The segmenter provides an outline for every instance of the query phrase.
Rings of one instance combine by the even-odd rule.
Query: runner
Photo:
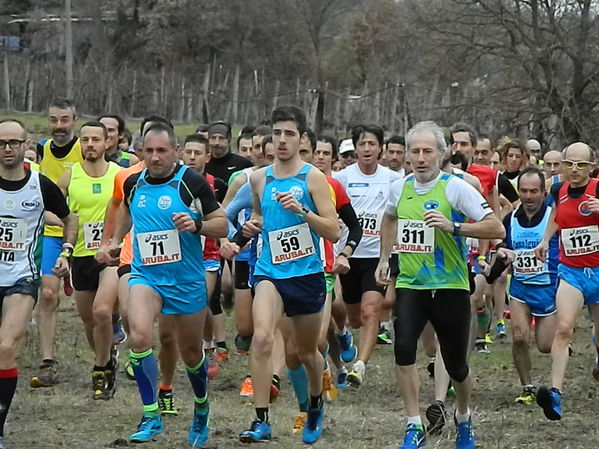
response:
[[[322,392],[324,360],[317,347],[326,290],[319,245],[320,236],[332,241],[339,240],[339,226],[324,175],[299,159],[300,142],[306,139],[306,119],[302,110],[292,106],[282,106],[272,112],[273,138],[276,154],[275,163],[252,174],[250,178],[254,204],[252,218],[244,224],[244,235],[251,237],[261,232],[263,240],[263,247],[255,268],[255,295],[253,307],[254,331],[251,356],[251,370],[257,419],[253,421],[250,429],[240,434],[240,440],[245,443],[271,440],[271,427],[269,421],[269,391],[273,373],[271,357],[274,333],[278,319],[285,313],[290,319],[298,356],[308,372],[310,404],[302,436],[303,441],[308,444],[316,442],[323,430],[324,414]]]
[[[535,402],[536,389],[532,383],[529,341],[531,318],[535,318],[535,341],[540,353],[550,353],[555,332],[556,318],[555,298],[557,289],[557,271],[559,248],[558,238],[555,234],[550,241],[549,259],[546,264],[539,263],[532,251],[540,242],[545,231],[552,209],[545,204],[545,178],[540,168],[533,166],[524,169],[518,178],[518,189],[522,205],[503,220],[507,235],[505,243],[497,246],[497,258],[512,262],[512,277],[509,290],[511,315],[510,320],[513,335],[512,350],[514,363],[519,375],[523,391],[516,399],[516,403],[529,404]]]
[[[107,400],[113,397],[116,387],[117,358],[111,355],[112,340],[112,313],[117,297],[117,268],[97,263],[94,256],[101,242],[106,207],[112,196],[114,178],[120,167],[114,163],[104,160],[108,134],[106,128],[101,122],[88,121],[80,129],[80,140],[85,161],[76,163],[61,175],[58,184],[68,201],[70,209],[78,215],[78,238],[73,252],[72,271],[73,286],[75,290],[75,300],[79,314],[84,324],[87,339],[95,355],[94,365],[92,371],[92,382],[93,400]]]
[[[362,328],[357,352],[353,342],[353,337],[349,330],[345,329],[338,336],[341,349],[341,359],[348,363],[359,356],[346,378],[350,384],[357,387],[362,384],[366,366],[376,343],[379,327],[379,317],[385,289],[376,284],[374,277],[380,251],[380,226],[391,183],[401,178],[400,174],[378,164],[378,159],[382,150],[384,135],[383,129],[376,125],[356,126],[352,131],[352,140],[356,150],[358,162],[337,173],[335,177],[345,188],[363,228],[363,235],[360,243],[349,259],[350,271],[340,275],[343,296],[350,325],[355,329]]]
[[[233,173],[245,168],[251,167],[253,164],[249,159],[231,152],[230,146],[231,134],[231,125],[223,121],[218,121],[210,124],[208,132],[211,158],[206,167],[206,172],[217,178],[222,179],[226,184]]]
[[[3,347],[0,356],[0,448],[3,448],[4,426],[17,385],[18,369],[16,363],[16,356],[21,341],[26,331],[33,309],[38,297],[38,292],[41,282],[41,253],[44,210],[50,211],[63,221],[65,232],[65,242],[72,248],[77,236],[77,217],[70,212],[65,200],[58,187],[46,177],[23,167],[24,155],[30,143],[25,129],[22,123],[16,120],[10,119],[0,121],[0,190],[2,198],[0,202],[0,282],[0,302],[1,308],[0,341]],[[58,277],[67,276],[69,271],[68,262],[71,252],[67,250],[60,253],[53,263],[52,271]]]
[[[37,319],[39,332],[42,361],[37,375],[32,377],[30,383],[31,387],[51,387],[58,384],[57,363],[54,359],[55,351],[56,325],[59,302],[59,294],[60,278],[55,275],[53,271],[56,259],[62,251],[67,250],[72,252],[73,248],[63,242],[63,231],[60,227],[47,225],[44,229],[44,234],[42,256],[42,282]],[[74,134],[77,117],[74,104],[70,100],[63,98],[56,98],[51,103],[49,109],[49,127],[52,138],[38,143],[38,151],[41,155],[40,172],[56,183],[64,171],[69,168],[75,163],[83,161],[79,139]]]
[[[190,169],[177,163],[176,140],[173,129],[162,123],[153,123],[144,134],[144,159],[148,168],[128,178],[124,187],[125,201],[119,207],[117,226],[109,251],[112,256],[111,264],[118,264],[118,247],[133,223],[135,232],[128,312],[131,347],[130,358],[144,407],[144,413],[137,431],[129,437],[131,442],[148,442],[163,431],[157,399],[157,365],[152,348],[152,331],[154,323],[160,313],[175,315],[178,347],[194,392],[194,416],[188,435],[188,443],[193,447],[201,447],[208,437],[207,369],[201,343],[207,302],[203,261],[196,256],[202,252],[200,234],[209,237],[221,237],[227,233],[225,216],[204,178]]]
[[[400,227],[399,242],[399,273],[396,284],[397,296],[395,328],[395,355],[398,386],[406,408],[408,423],[402,449],[417,448],[426,445],[425,433],[419,413],[419,384],[415,361],[417,340],[427,321],[431,321],[439,340],[444,361],[457,392],[456,426],[457,430],[456,449],[475,448],[475,443],[469,406],[472,389],[472,381],[467,362],[469,345],[470,309],[468,271],[465,255],[465,236],[490,239],[505,237],[503,227],[487,203],[475,189],[459,178],[439,171],[447,147],[442,130],[432,122],[421,122],[413,127],[406,136],[407,155],[415,174],[397,182],[392,186],[383,221],[380,259],[376,271],[377,282],[384,285],[388,280],[390,250],[398,237],[398,222]],[[473,219],[472,223],[465,222],[466,217]]]
[[[594,319],[595,329],[599,329],[599,199],[598,179],[590,179],[590,173],[594,167],[592,149],[586,143],[576,142],[564,149],[562,164],[568,181],[555,184],[551,189],[555,207],[549,219],[545,233],[540,243],[535,249],[536,258],[544,263],[547,258],[551,237],[559,230],[560,250],[558,272],[559,282],[556,299],[557,315],[557,327],[551,350],[552,357],[551,388],[543,387],[539,388],[536,401],[543,410],[546,417],[551,420],[560,420],[562,415],[561,405],[562,389],[569,357],[568,346],[571,340],[579,311],[584,304],[589,306]],[[599,346],[597,349],[598,357],[593,369],[593,377],[599,382]]]
[[[124,168],[128,168],[140,161],[135,155],[121,149],[119,145],[120,140],[123,139],[125,131],[125,122],[123,118],[115,114],[101,114],[97,120],[107,127],[108,133],[106,159],[115,163]]]

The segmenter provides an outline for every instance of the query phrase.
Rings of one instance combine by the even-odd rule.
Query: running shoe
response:
[[[427,370],[429,374],[429,377],[434,379],[435,375],[435,370],[434,372],[435,366],[435,358],[433,357],[429,362],[427,365]]]
[[[92,396],[94,400],[107,400],[111,397],[109,392],[107,389],[107,383],[106,376],[104,371],[93,371],[92,376],[92,386],[93,396]]]
[[[489,344],[493,344],[494,342],[492,338],[490,333],[486,333],[485,336],[485,343]]]
[[[127,339],[127,334],[123,326],[120,317],[112,326],[112,345],[118,345],[124,343]]]
[[[303,431],[307,416],[307,412],[302,412],[300,411],[298,415],[295,417],[294,421],[293,430],[293,434],[298,434]]]
[[[456,442],[455,449],[474,449],[476,445],[476,441],[473,430],[472,422],[471,417],[469,420],[458,424],[455,420],[456,430]]]
[[[188,432],[188,443],[193,448],[198,448],[203,446],[208,439],[209,433],[209,406],[202,409],[197,408],[194,410],[194,414],[191,426]]]
[[[164,390],[160,389],[158,395],[158,404],[160,412],[162,416],[168,415],[172,415],[174,416],[178,415],[178,411],[175,405],[174,396],[171,390]]]
[[[515,402],[519,404],[531,404],[535,402],[536,400],[536,388],[533,386],[529,386],[523,388],[522,394],[515,399]]]
[[[262,421],[256,418],[252,423],[250,429],[245,431],[241,432],[239,438],[241,443],[248,443],[270,441],[272,437],[271,436],[271,428],[270,424]]]
[[[279,397],[280,393],[280,382],[277,378],[273,376],[270,387],[270,391],[269,402],[272,403]]]
[[[507,336],[505,323],[503,319],[497,321],[496,328],[496,332],[497,338],[502,339],[506,338]]]
[[[56,368],[57,363],[56,361],[52,361],[47,363],[42,363],[39,368],[37,375],[31,378],[30,385],[34,388],[47,387],[51,387],[58,384],[57,367]]]
[[[391,337],[390,330],[382,327],[383,326],[379,326],[379,332],[377,336],[377,340],[376,343],[379,344],[383,345],[384,344],[389,345],[393,343]]]
[[[309,409],[307,413],[307,417],[306,422],[303,429],[302,436],[302,441],[307,444],[312,444],[316,442],[322,433],[323,429],[324,417],[324,407]]]
[[[118,362],[116,358],[112,358],[112,368],[104,370],[106,384],[105,387],[106,399],[113,398],[116,391],[116,375],[118,368]]]
[[[448,386],[447,397],[451,398],[455,398],[457,395],[456,391],[454,386],[450,384],[449,388]]]
[[[164,426],[159,416],[152,417],[144,416],[141,420],[136,432],[129,437],[129,441],[133,443],[142,443],[150,441],[160,434],[164,431]]]
[[[352,371],[348,373],[347,377],[347,381],[350,385],[354,387],[358,387],[362,384],[363,380],[364,370],[359,369],[358,370],[354,364]]]
[[[229,349],[225,348],[218,347],[214,355],[216,362],[220,365],[221,365],[229,361],[229,355],[228,350]]]
[[[208,380],[210,380],[214,379],[217,375],[219,371],[220,367],[214,356],[214,352],[209,352],[211,353],[206,353],[206,354],[208,358]]]
[[[332,375],[330,369],[325,369],[323,372],[323,396],[326,402],[331,402],[336,399],[338,391],[332,379]]]
[[[247,397],[252,397],[253,395],[253,386],[251,376],[247,375],[244,379],[241,385],[240,394],[240,396]]]
[[[476,339],[475,343],[475,347],[476,351],[480,354],[489,354],[490,352],[487,347],[485,340],[481,338],[482,339]]]
[[[135,374],[133,370],[133,368],[129,361],[128,360],[125,364],[124,370],[126,377],[130,380],[135,381]]]
[[[426,417],[429,422],[429,425],[427,430],[429,434],[434,435],[439,435],[447,420],[447,415],[444,402],[438,400],[433,403],[427,408],[425,413]]]
[[[550,389],[544,386],[539,388],[536,397],[537,403],[543,410],[546,417],[550,420],[561,420],[561,394],[558,389],[552,388]]]
[[[346,388],[349,384],[347,380],[348,373],[347,369],[343,368],[337,372],[337,380],[336,385],[337,383],[337,388],[340,389]]]
[[[406,428],[406,432],[402,443],[397,449],[415,449],[420,448],[427,445],[426,436],[423,425],[409,424]]]
[[[346,333],[340,335],[336,335],[340,346],[340,356],[341,360],[345,363],[349,363],[355,359],[357,355],[357,349],[353,343],[353,335],[348,331],[344,332]]]
[[[595,381],[599,382],[599,357],[597,357],[595,362],[595,366],[593,367],[592,374]]]

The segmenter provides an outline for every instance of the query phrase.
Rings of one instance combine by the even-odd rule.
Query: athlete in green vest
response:
[[[400,449],[420,448],[426,444],[426,436],[419,413],[419,381],[415,364],[417,341],[426,323],[430,321],[437,335],[445,364],[457,392],[456,415],[456,449],[474,449],[475,443],[469,406],[472,389],[472,382],[467,361],[467,357],[471,317],[465,237],[492,239],[505,237],[504,228],[480,193],[461,178],[441,171],[440,166],[447,147],[442,130],[434,122],[420,122],[406,134],[407,159],[413,168],[413,174],[399,180],[392,185],[382,224],[380,260],[376,272],[377,283],[388,284],[389,258],[392,246],[396,243],[399,249],[399,272],[396,283],[395,357],[398,385],[408,416],[406,433]],[[468,217],[474,222],[465,222]]]

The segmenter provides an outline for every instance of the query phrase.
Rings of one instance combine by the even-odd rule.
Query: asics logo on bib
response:
[[[300,231],[297,228],[292,230],[287,231],[283,231],[278,234],[276,238],[277,240],[281,240],[282,238],[286,238],[298,235]]]
[[[9,222],[0,220],[0,228],[15,228],[17,227],[17,223],[15,222]]]
[[[169,236],[165,233],[166,234],[157,234],[149,235],[144,239],[145,243],[147,243],[153,241],[158,241],[167,240]]]

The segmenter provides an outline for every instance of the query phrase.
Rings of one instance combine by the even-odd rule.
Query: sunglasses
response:
[[[575,167],[578,169],[585,169],[589,167],[592,163],[588,161],[580,161],[562,160],[562,164],[567,168],[570,168]]]

